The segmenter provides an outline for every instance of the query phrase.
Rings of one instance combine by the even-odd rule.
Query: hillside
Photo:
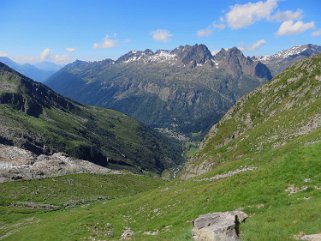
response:
[[[105,176],[91,175],[63,176],[59,178],[0,184],[0,190],[4,194],[0,201],[0,221],[3,225],[0,231],[0,237],[4,240],[53,240],[119,240],[124,230],[133,230],[132,240],[183,241],[192,241],[192,221],[203,213],[242,210],[250,216],[240,228],[242,241],[285,241],[308,240],[302,236],[321,233],[321,173],[321,130],[319,122],[321,94],[321,55],[311,59],[305,60],[288,69],[261,88],[241,98],[237,103],[211,131],[195,159],[189,163],[183,175],[192,174],[191,170],[208,165],[215,165],[205,170],[203,175],[185,180],[176,179],[170,182],[161,183],[154,179],[133,175],[123,177],[118,175]],[[115,193],[104,187],[113,182]],[[146,185],[149,190],[144,192],[140,187]],[[81,199],[85,188],[87,199]],[[31,188],[37,195],[30,194]]]
[[[182,159],[179,145],[166,137],[121,113],[111,110],[82,105],[59,95],[42,84],[35,82],[0,63],[0,144],[13,145],[27,149],[37,154],[51,154],[55,152],[64,152],[74,157],[91,161],[97,164],[113,168],[128,169],[140,172],[151,171],[159,174],[165,169],[178,165]]]
[[[180,133],[194,139],[199,140],[204,136],[212,125],[217,122],[239,97],[268,81],[271,77],[270,72],[265,65],[244,56],[242,52],[236,48],[220,51],[214,57],[205,45],[196,45],[192,46],[186,45],[177,48],[171,51],[161,50],[154,52],[150,50],[140,51],[132,51],[122,56],[116,61],[109,59],[97,62],[76,61],[66,66],[49,78],[46,84],[59,93],[83,103],[115,109],[136,118],[151,127]]]
[[[218,124],[214,125],[201,145],[199,152],[188,164],[184,173],[185,178],[201,174],[223,162],[243,159],[249,156],[269,150],[279,148],[292,141],[302,142],[302,145],[308,144],[308,138],[312,144],[319,139],[319,135],[321,124],[320,119],[321,111],[319,107],[321,102],[321,56],[319,56],[304,60],[294,65],[275,77],[271,82],[243,97],[227,113]]]

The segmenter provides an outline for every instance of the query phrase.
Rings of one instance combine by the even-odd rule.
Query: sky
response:
[[[160,49],[171,50],[181,45],[204,44],[213,52],[225,48],[238,47],[248,56],[270,55],[293,46],[311,43],[321,45],[321,1],[317,0],[237,0],[100,0],[0,0],[0,56],[6,56],[20,63],[33,63],[47,61],[64,64],[77,60],[94,61],[109,58],[115,59],[131,50],[141,50],[150,49],[154,51]]]

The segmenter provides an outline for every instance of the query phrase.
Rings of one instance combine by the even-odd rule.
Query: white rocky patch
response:
[[[148,60],[151,62],[165,62],[172,61],[176,60],[177,55],[175,54],[171,54],[170,52],[166,51],[159,51],[159,52],[149,57]]]
[[[91,162],[70,157],[63,153],[55,153],[51,156],[43,155],[38,156],[26,150],[17,147],[2,145],[0,145],[0,182],[22,179],[35,179],[55,176],[59,176],[76,173],[88,173],[111,174],[121,174],[121,172],[113,170],[91,163]]]

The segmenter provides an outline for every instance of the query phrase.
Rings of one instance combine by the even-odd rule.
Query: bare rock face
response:
[[[300,234],[298,237],[294,237],[298,240],[307,241],[321,241],[321,233],[318,234],[304,235],[301,236]]]
[[[102,167],[85,160],[82,160],[70,157],[64,153],[55,153],[51,156],[43,155],[38,156],[31,152],[17,147],[2,145],[0,143],[0,182],[23,179],[33,179],[56,176],[60,176],[68,174],[79,173],[87,173],[110,174],[118,174],[122,172]]]
[[[232,211],[230,212],[221,212],[206,214],[199,217],[193,221],[193,228],[192,232],[193,240],[198,241],[240,241],[240,224],[249,216],[245,213],[240,211]]]

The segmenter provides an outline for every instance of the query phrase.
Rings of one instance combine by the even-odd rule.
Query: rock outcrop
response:
[[[29,179],[33,179],[77,173],[87,173],[112,174],[121,173],[120,171],[112,170],[92,163],[88,161],[78,159],[70,157],[64,153],[56,153],[50,156],[44,155],[40,155],[38,156],[29,151],[17,147],[2,145],[0,143],[0,182],[12,180]]]
[[[199,217],[193,221],[193,228],[192,232],[193,240],[196,241],[240,241],[240,224],[249,216],[245,213],[240,211],[232,211],[230,212],[220,212],[203,215]]]
[[[317,234],[305,235],[299,235],[295,236],[295,239],[302,241],[321,241],[321,233]]]

